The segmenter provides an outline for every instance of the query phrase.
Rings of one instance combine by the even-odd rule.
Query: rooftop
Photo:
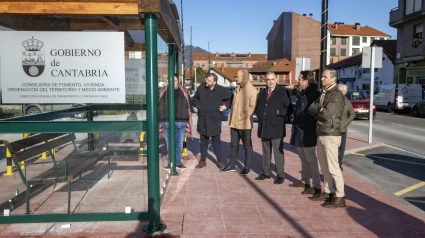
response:
[[[347,67],[356,65],[360,65],[362,62],[362,53],[359,53],[352,56],[346,58],[338,62],[331,64],[327,65],[326,68],[338,69]]]
[[[277,59],[279,60],[274,60],[262,62],[258,62],[254,64],[252,68],[248,72],[255,73],[264,73],[269,71],[276,72],[288,72],[293,71],[295,67],[295,63],[290,61],[286,59]]]
[[[206,60],[210,59],[211,60],[222,60],[247,61],[262,61],[267,60],[267,54],[261,54],[241,53],[193,53],[193,60]]]
[[[353,36],[351,35],[358,36],[369,36],[382,37],[386,37],[390,38],[391,36],[376,29],[368,26],[361,26],[358,22],[354,25],[341,23],[337,23],[335,24],[328,24],[329,31],[330,31],[332,35]]]
[[[248,68],[244,68],[230,67],[213,67],[212,70],[224,77],[230,81],[234,81],[234,79],[237,75],[237,72],[242,69],[246,69],[249,70]]]

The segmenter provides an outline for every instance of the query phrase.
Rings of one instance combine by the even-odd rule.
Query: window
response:
[[[331,37],[331,45],[336,45],[336,38],[335,37]]]
[[[330,51],[330,56],[336,56],[336,49],[335,48],[331,48]]]
[[[205,65],[206,64],[202,63],[202,67],[205,67]]]
[[[353,43],[352,41],[352,45],[357,46],[361,45],[360,44],[360,37],[352,37]]]
[[[197,62],[196,67],[199,67],[201,65],[198,63]]]
[[[341,38],[341,45],[346,45],[346,42],[347,38]]]
[[[409,15],[410,14],[421,10],[422,8],[422,0],[406,0],[405,3],[405,15]]]
[[[356,54],[360,52],[360,49],[358,48],[352,48],[352,55]]]
[[[245,67],[248,67],[248,63],[245,63]]]
[[[362,41],[363,43],[367,43],[367,37],[362,37]]]
[[[422,39],[423,25],[424,24],[416,24],[418,25],[414,25],[414,34],[413,38],[416,39]]]
[[[341,48],[340,56],[346,56],[346,49],[345,48]]]

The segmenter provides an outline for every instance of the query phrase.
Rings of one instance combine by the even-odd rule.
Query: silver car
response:
[[[422,115],[425,115],[425,100],[424,98],[422,102],[415,103],[412,107],[411,112],[413,116],[418,117]]]

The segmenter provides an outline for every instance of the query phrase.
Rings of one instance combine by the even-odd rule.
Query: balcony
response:
[[[393,8],[390,12],[390,19],[389,24],[391,27],[395,27],[396,23],[402,20],[403,18],[403,14],[401,10],[400,10],[396,7],[397,8]]]
[[[402,10],[401,10],[396,7],[397,8],[393,8],[390,12],[390,18],[389,25],[396,28],[401,25],[407,21],[412,20],[418,17],[423,16],[424,12],[425,11],[421,10],[411,13],[407,15],[404,15]]]

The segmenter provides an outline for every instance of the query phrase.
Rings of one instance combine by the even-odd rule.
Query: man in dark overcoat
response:
[[[285,120],[287,109],[290,105],[290,100],[285,88],[282,88],[277,85],[277,79],[275,73],[269,71],[266,75],[267,88],[261,90],[258,95],[256,110],[255,111],[258,118],[258,137],[261,138],[262,144],[263,166],[263,173],[255,179],[258,180],[271,179],[272,173],[270,166],[271,162],[271,154],[273,149],[277,175],[277,179],[273,182],[276,184],[282,184],[284,181],[284,162],[283,139],[286,135]]]
[[[299,83],[299,91],[297,95],[297,100],[292,127],[292,131],[290,144],[297,147],[298,155],[301,160],[302,169],[301,174],[301,180],[289,185],[292,187],[304,187],[302,194],[320,194],[321,190],[319,173],[317,156],[316,155],[316,148],[317,140],[316,125],[317,121],[308,113],[309,106],[321,96],[317,85],[314,81],[314,74],[310,71],[301,71],[300,75],[298,79]],[[313,182],[314,192],[310,185],[310,178]]]
[[[200,135],[200,140],[201,158],[196,168],[202,168],[206,166],[206,160],[208,147],[210,138],[211,138],[219,169],[224,168],[222,152],[222,147],[220,138],[222,121],[222,112],[228,108],[229,102],[231,95],[227,89],[217,84],[218,76],[213,73],[208,73],[205,82],[199,86],[194,96],[194,103],[198,110],[198,118],[197,131]]]

